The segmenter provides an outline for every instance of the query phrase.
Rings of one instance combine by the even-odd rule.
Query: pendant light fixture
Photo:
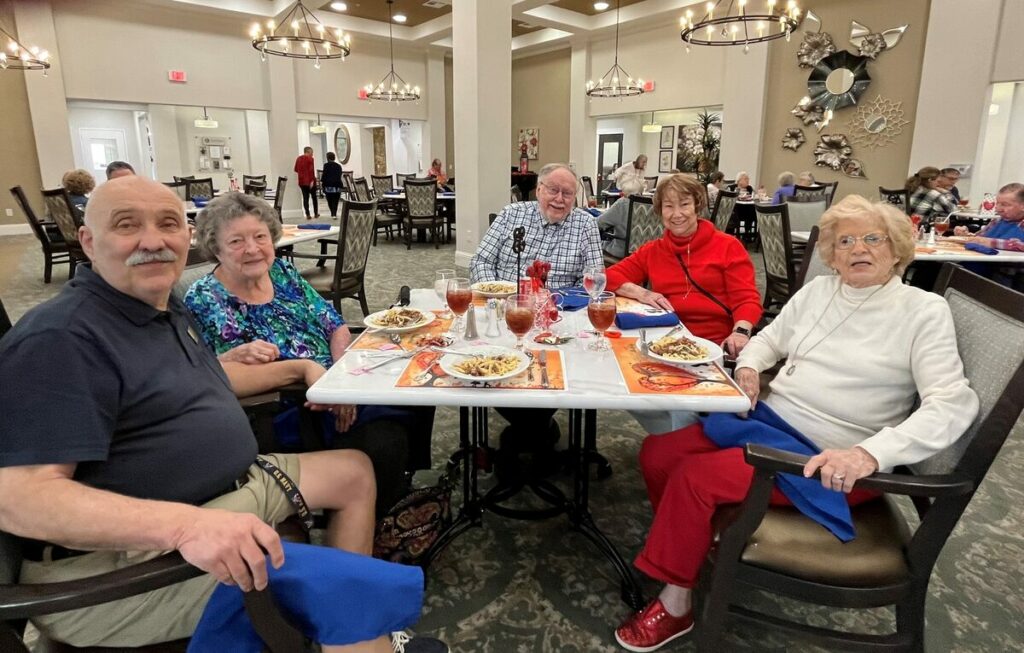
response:
[[[310,133],[319,134],[326,133],[328,128],[321,123],[320,114],[317,114],[316,124],[311,125],[309,129]]]
[[[299,0],[284,17],[279,26],[272,20],[267,20],[265,33],[259,23],[253,24],[250,33],[252,47],[259,52],[264,62],[267,55],[313,60],[315,69],[320,69],[320,61],[324,59],[345,59],[350,53],[350,36],[337,29],[332,33]]]
[[[654,121],[654,113],[652,110],[651,115],[651,119],[650,123],[645,123],[642,127],[642,132],[647,133],[660,133],[662,126]]]
[[[764,0],[764,11],[747,10],[748,0],[730,0],[723,6],[723,0],[706,1],[704,15],[694,23],[694,12],[689,9],[681,20],[681,36],[688,52],[691,45],[728,46],[744,46],[744,52],[749,52],[749,45],[784,38],[788,41],[792,33],[799,25],[803,17],[795,0],[786,0],[785,10],[782,6],[782,0]]]
[[[26,47],[10,32],[0,23],[0,38],[4,41],[0,43],[0,70],[42,70],[45,78],[47,69],[51,67],[48,51],[35,47]]]
[[[393,51],[392,14],[392,8],[393,0],[387,0],[389,15],[390,70],[376,86],[372,85],[366,85],[360,94],[364,99],[371,100],[396,101],[418,101],[420,97],[420,88],[411,86],[395,72]]]
[[[615,53],[613,66],[595,83],[591,80],[586,83],[586,94],[590,97],[619,98],[644,94],[643,79],[634,79],[618,64],[619,22],[619,12],[621,0],[617,0],[616,11]]]
[[[210,119],[208,115],[207,109],[204,105],[203,110],[203,117],[195,120],[193,125],[198,128],[203,128],[210,129],[217,128],[219,125],[218,121]]]

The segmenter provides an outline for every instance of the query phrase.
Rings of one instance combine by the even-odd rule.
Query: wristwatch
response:
[[[748,338],[751,337],[752,333],[750,329],[740,326],[738,326],[733,329],[733,333],[738,333],[747,336]]]

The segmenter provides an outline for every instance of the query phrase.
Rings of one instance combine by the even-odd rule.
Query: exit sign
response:
[[[168,79],[170,82],[181,83],[187,83],[187,76],[185,71],[181,70],[168,70]]]
[[[655,89],[655,82],[652,80],[645,80],[643,84],[643,88],[644,92],[653,92]]]

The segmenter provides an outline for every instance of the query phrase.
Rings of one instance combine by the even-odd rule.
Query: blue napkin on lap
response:
[[[990,255],[994,255],[998,254],[998,250],[984,245],[979,243],[969,242],[964,244],[964,249],[975,251],[983,254]]]
[[[325,223],[306,223],[297,225],[299,229],[322,230],[328,230],[332,228],[332,225]]]
[[[677,326],[680,322],[675,313],[666,313],[654,315],[648,315],[639,313],[627,312],[619,312],[616,316],[615,323],[620,330],[625,330],[671,326]]]
[[[269,588],[282,614],[308,637],[323,644],[342,645],[371,640],[414,624],[419,620],[423,595],[423,572],[419,567],[392,563],[328,547],[306,545],[284,541],[285,562],[281,569],[275,569],[268,563]],[[238,587],[219,584],[208,601],[188,648],[189,653],[208,651],[230,651],[234,653],[260,653],[265,646],[254,629],[244,608],[242,592]]]
[[[816,455],[821,450],[812,442],[787,423],[762,401],[744,419],[733,413],[712,413],[702,420],[705,435],[721,448],[741,447],[748,443],[759,444],[797,454]],[[844,542],[851,541],[855,536],[851,513],[844,493],[824,488],[818,479],[783,473],[776,476],[776,485],[800,512],[823,526]]]

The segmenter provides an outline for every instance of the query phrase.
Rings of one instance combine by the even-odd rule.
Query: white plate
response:
[[[518,290],[517,284],[510,282],[478,282],[471,285],[471,289],[482,296],[490,298],[504,298],[516,294]],[[509,289],[508,291],[502,292],[488,292],[480,289],[481,286],[489,283],[506,283]]]
[[[673,364],[695,365],[713,362],[724,356],[720,346],[713,342],[696,336],[685,336],[699,345],[705,347],[708,352],[708,356],[702,359],[686,360],[671,358],[658,354],[650,350],[647,353],[648,356],[657,360]],[[637,349],[642,351],[640,341],[638,337],[635,345]],[[651,344],[659,338],[648,339],[648,344]]]
[[[403,327],[387,326],[381,326],[377,321],[387,313],[387,310],[379,311],[368,316],[363,320],[364,324],[374,329],[389,333],[398,333],[412,331],[423,327],[432,323],[436,318],[432,312],[415,309],[406,308],[406,310],[415,311],[421,314],[421,318],[418,322]]]
[[[502,354],[513,355],[519,359],[519,363],[514,370],[504,374],[491,376],[473,376],[462,373],[455,369],[454,365],[467,359],[468,357],[454,354],[446,354],[437,362],[446,374],[458,379],[475,382],[493,382],[513,377],[525,371],[532,362],[530,357],[524,353],[511,348],[492,345],[479,345],[472,347],[468,347],[462,350],[469,354],[481,356],[492,356]]]

